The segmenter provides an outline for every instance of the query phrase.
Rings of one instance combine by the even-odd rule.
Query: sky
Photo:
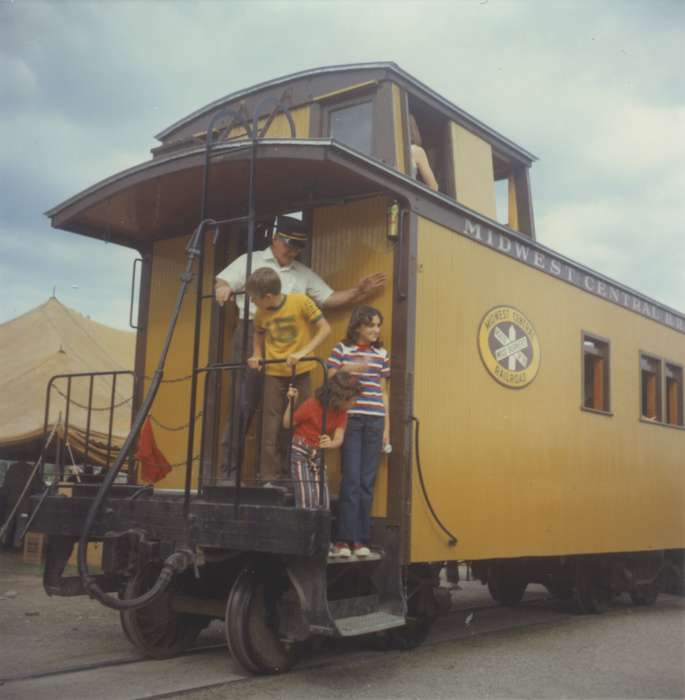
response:
[[[133,250],[52,229],[43,212],[107,176],[147,160],[156,133],[199,108],[237,90],[296,71],[343,63],[392,61],[454,103],[537,156],[531,175],[537,239],[548,247],[680,311],[685,311],[685,14],[683,0],[572,1],[467,0],[446,2],[195,2],[101,0],[97,2],[0,0],[0,245],[0,324],[33,308],[52,296],[96,320],[127,329]]]

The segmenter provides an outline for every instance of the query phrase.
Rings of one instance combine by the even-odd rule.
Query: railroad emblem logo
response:
[[[532,382],[538,372],[540,361],[540,349],[538,336],[530,320],[522,313],[513,307],[499,306],[488,311],[481,321],[478,333],[478,344],[481,358],[487,370],[496,381],[509,388],[523,388]]]

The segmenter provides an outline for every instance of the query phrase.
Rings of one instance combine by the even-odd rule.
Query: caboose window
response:
[[[603,412],[610,412],[609,373],[609,341],[583,333],[583,343],[582,347],[583,355],[583,408]]]
[[[656,358],[641,354],[640,360],[641,374],[641,413],[644,418],[655,421],[662,422],[661,394],[661,361]]]
[[[453,169],[451,157],[451,147],[449,139],[449,120],[441,113],[415,97],[411,94],[408,98],[408,113],[414,117],[418,133],[413,138],[409,127],[409,142],[421,146],[424,150],[440,190],[455,198],[455,187]],[[413,176],[421,182],[420,173]]]
[[[373,101],[367,101],[329,110],[329,136],[357,150],[370,155],[372,150]]]
[[[666,422],[671,425],[684,426],[683,405],[683,368],[679,366],[668,363],[665,364],[665,374]]]

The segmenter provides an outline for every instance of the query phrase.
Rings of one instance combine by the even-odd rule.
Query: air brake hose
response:
[[[416,423],[414,440],[416,449],[416,458],[418,475],[424,498],[432,516],[436,523],[448,537],[448,546],[456,546],[458,539],[444,525],[438,516],[434,509],[430,499],[425,485],[421,463],[420,454],[419,432],[420,424],[418,417],[412,415],[410,419]]]
[[[189,565],[193,555],[188,552],[177,552],[169,556],[165,561],[156,582],[146,593],[136,598],[122,600],[109,595],[102,590],[88,571],[87,556],[88,537],[100,509],[126,458],[131,451],[154,400],[162,380],[166,360],[187,288],[193,277],[192,271],[195,259],[200,253],[204,229],[215,221],[207,218],[197,227],[186,247],[187,255],[186,269],[181,275],[181,284],[160,357],[149,388],[136,415],[129,433],[114,463],[107,473],[86,517],[84,528],[79,541],[77,562],[79,574],[86,593],[106,606],[117,610],[134,609],[146,605],[163,593],[169,585],[177,571],[181,571]]]

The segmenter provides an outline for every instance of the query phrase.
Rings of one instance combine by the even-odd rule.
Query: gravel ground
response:
[[[21,555],[2,550],[0,554],[0,620],[2,625],[0,649],[0,679],[22,675],[48,672],[66,667],[100,662],[105,660],[141,658],[121,631],[118,613],[85,596],[72,597],[49,597],[42,588],[42,567],[23,564]],[[221,626],[211,626],[198,637],[198,645],[224,641]],[[67,570],[67,574],[75,575],[76,571]]]
[[[496,629],[487,630],[479,623],[471,633],[448,638],[460,624],[460,617],[453,615],[440,621],[427,644],[410,652],[362,653],[342,655],[331,663],[295,669],[285,676],[252,678],[207,689],[169,696],[184,700],[234,700],[325,698],[364,700],[409,699],[450,700],[454,698],[583,698],[685,698],[685,600],[663,595],[654,607],[637,608],[620,599],[608,613],[598,616],[567,613],[555,606],[540,609],[523,607],[509,613],[501,608],[480,615],[494,618]],[[545,609],[549,613],[547,621],[542,618]]]
[[[409,653],[380,652],[359,640],[346,640],[314,654],[286,676],[254,678],[245,675],[223,649],[161,662],[150,662],[27,681],[9,679],[106,661],[132,661],[140,658],[120,629],[118,613],[82,596],[71,598],[49,598],[43,590],[40,567],[23,564],[20,555],[0,551],[0,651],[0,684],[11,697],[32,698],[104,698],[102,681],[109,676],[106,696],[134,699],[162,693],[166,696],[197,700],[277,698],[443,698],[685,698],[685,599],[662,594],[654,607],[633,607],[625,595],[616,600],[609,613],[599,616],[577,616],[571,606],[552,601],[541,587],[530,586],[523,606],[513,609],[494,607],[485,588],[474,582],[462,582],[462,590],[450,592],[452,613],[437,621],[426,645]],[[222,625],[214,622],[198,639],[197,646],[224,642]],[[215,687],[172,695],[179,690],[218,682]]]

